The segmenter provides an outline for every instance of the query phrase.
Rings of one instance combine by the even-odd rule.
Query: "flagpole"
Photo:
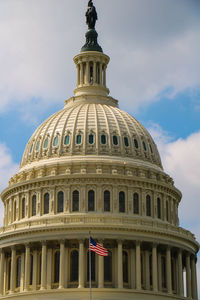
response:
[[[92,290],[91,275],[91,255],[90,246],[90,242],[91,232],[89,232],[89,280],[90,294],[90,300],[92,300]]]

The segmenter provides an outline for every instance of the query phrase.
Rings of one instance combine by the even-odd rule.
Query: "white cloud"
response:
[[[185,228],[191,230],[195,235],[198,241],[200,242],[200,220],[199,216],[200,208],[200,187],[199,183],[200,175],[200,157],[199,153],[200,145],[200,132],[193,133],[185,139],[179,139],[175,141],[171,141],[169,136],[164,132],[162,130],[159,126],[155,124],[149,131],[150,131],[156,142],[160,151],[161,156],[163,164],[165,170],[175,181],[175,186],[180,189],[183,195],[179,210],[180,225]],[[197,272],[200,279],[200,258],[199,256],[198,267]],[[200,292],[200,285],[199,287],[199,294]]]
[[[123,105],[135,107],[145,102],[155,101],[163,91],[170,89],[170,96],[189,88],[199,87],[200,67],[199,53],[200,49],[200,23],[197,12],[199,7],[198,1],[173,0],[153,0],[149,1],[141,0],[126,0],[122,7],[122,0],[96,0],[95,4],[99,15],[97,26],[100,42],[105,52],[111,55],[111,63],[108,69],[108,85],[113,96],[123,100]],[[29,0],[1,0],[0,5],[0,63],[1,67],[0,78],[0,111],[7,109],[11,103],[23,106],[26,101],[31,107],[36,99],[40,98],[42,110],[52,102],[61,102],[72,95],[75,86],[76,72],[72,59],[79,51],[84,42],[84,34],[86,30],[84,13],[87,5],[82,0],[70,1],[45,0],[41,1]]]
[[[8,183],[9,180],[12,175],[16,173],[18,168],[18,164],[14,163],[12,159],[11,155],[8,148],[7,148],[5,144],[0,144],[0,191],[7,187]],[[3,218],[4,210],[2,201],[0,201],[0,226],[2,226],[3,222]]]

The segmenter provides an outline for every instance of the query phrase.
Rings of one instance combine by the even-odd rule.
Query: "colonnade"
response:
[[[109,251],[110,261],[105,263],[105,258],[96,255],[94,263],[96,275],[92,286],[99,288],[109,287],[121,289],[126,288],[138,290],[148,290],[152,293],[162,292],[163,293],[174,294],[191,299],[197,300],[196,256],[182,249],[172,248],[166,245],[162,245],[137,241],[130,242],[118,240],[110,243],[105,243]],[[61,240],[55,244],[50,241],[45,241],[40,244],[36,244],[16,245],[9,249],[1,249],[0,260],[0,294],[4,295],[8,293],[23,292],[38,290],[49,290],[53,288],[63,289],[72,287],[81,288],[88,287],[87,271],[88,273],[87,259],[88,241],[83,239],[74,242]],[[55,250],[59,252],[58,273],[58,281],[55,285],[54,279],[55,269],[55,261],[53,257]],[[107,263],[111,264],[111,277],[110,282],[106,282],[105,273],[107,267]],[[71,253],[75,249],[78,255],[77,266],[72,265],[72,261]],[[77,279],[73,280],[70,275],[72,266],[77,270]],[[186,272],[186,286],[184,287],[183,273]],[[20,257],[20,271],[18,270],[19,266],[17,262],[17,257]],[[184,296],[184,289],[187,290]],[[99,242],[103,245],[103,240]],[[123,273],[127,272],[127,276]],[[126,260],[123,259],[126,255]]]

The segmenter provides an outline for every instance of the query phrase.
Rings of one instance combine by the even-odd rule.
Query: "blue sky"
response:
[[[200,20],[200,1],[194,0],[94,0],[99,16],[97,26],[99,41],[105,53],[109,55],[111,59],[108,69],[108,85],[112,96],[119,100],[119,106],[137,118],[152,134],[159,148],[165,170],[173,177],[177,186],[183,193],[183,197],[179,212],[181,225],[191,230],[200,242],[200,223],[199,219],[200,203],[199,195],[200,161],[199,151],[200,147]],[[5,188],[9,179],[17,170],[23,151],[28,140],[38,125],[50,115],[63,107],[64,100],[72,96],[75,87],[76,73],[73,58],[80,50],[84,42],[84,36],[86,29],[84,14],[88,1],[78,0],[74,1],[64,0],[0,0],[0,7],[0,161],[0,189]],[[200,266],[198,272],[200,279]],[[0,211],[2,216],[2,205]]]

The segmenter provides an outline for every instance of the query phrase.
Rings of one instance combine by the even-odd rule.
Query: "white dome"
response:
[[[21,164],[21,168],[28,164],[36,162],[48,158],[68,157],[75,156],[90,156],[92,155],[99,156],[103,155],[110,156],[124,157],[149,162],[162,168],[160,157],[156,146],[152,138],[146,129],[132,116],[118,108],[117,101],[110,97],[96,96],[85,96],[84,101],[81,96],[81,100],[72,98],[66,101],[66,105],[63,109],[51,116],[43,123],[39,127],[31,137],[26,147]]]

